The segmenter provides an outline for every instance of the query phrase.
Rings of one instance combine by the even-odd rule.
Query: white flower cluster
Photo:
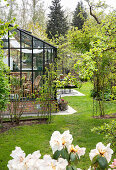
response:
[[[91,150],[91,152],[89,154],[91,162],[95,156],[98,155],[99,155],[106,158],[108,163],[110,162],[112,154],[113,154],[113,151],[110,147],[110,142],[106,147],[101,143],[103,142],[99,142],[96,146],[96,149]]]
[[[52,149],[53,153],[58,150],[60,151],[61,150],[65,147],[67,147],[68,148],[70,144],[71,146],[71,144],[73,140],[72,136],[69,132],[69,130],[66,131],[62,134],[61,135],[59,131],[54,131],[54,132],[51,137],[50,144],[50,145]]]
[[[56,157],[58,158],[52,157],[56,159],[52,159],[50,155],[44,155],[42,160],[41,158],[40,160],[41,155],[39,150],[34,152],[33,153],[26,156],[26,155],[23,150],[19,147],[16,147],[14,151],[12,151],[11,155],[10,155],[13,159],[9,161],[7,166],[9,169],[10,170],[65,170],[70,166],[71,162],[75,161],[75,159],[80,159],[80,156],[84,155],[85,153],[86,148],[80,148],[77,144],[75,147],[72,143],[73,139],[71,133],[70,135],[69,129],[62,134],[61,135],[59,131],[56,131],[52,134],[50,142],[50,146],[51,146],[53,152],[53,156],[56,155],[58,156]],[[96,145],[96,149],[91,150],[89,154],[90,158],[91,162],[92,161],[94,157],[99,156],[99,158],[104,157],[107,161],[109,163],[111,159],[112,153],[113,155],[113,151],[110,147],[110,143],[106,146],[105,146],[100,142]],[[114,159],[114,162],[110,166],[111,168],[115,168],[116,166],[116,159]],[[62,152],[66,151],[64,152],[67,152],[63,155],[62,156]],[[82,170],[79,168],[77,168],[77,170]],[[91,166],[90,168],[87,170],[91,170]],[[68,157],[66,156],[67,154],[68,156]]]
[[[59,160],[55,160],[50,157],[50,155],[44,155],[43,159],[40,159],[41,156],[40,151],[36,151],[31,154],[27,155],[27,157],[26,157],[24,152],[20,147],[16,147],[14,151],[12,151],[11,155],[10,155],[13,159],[9,161],[7,166],[9,169],[10,170],[66,170],[66,167],[68,164],[67,160],[66,160],[62,158],[57,159]]]
[[[77,153],[80,159],[80,156],[84,155],[85,153],[86,148],[82,147],[84,148],[80,148],[77,144],[74,148],[74,145],[72,145],[73,138],[69,131],[69,130],[66,131],[62,134],[61,135],[59,131],[54,131],[54,132],[51,137],[50,144],[51,147],[54,155],[55,151],[59,150],[59,151],[66,147],[69,153],[74,152],[72,153]]]

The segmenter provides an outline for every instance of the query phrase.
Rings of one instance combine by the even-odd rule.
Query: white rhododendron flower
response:
[[[70,152],[77,153],[80,159],[80,156],[84,155],[85,153],[86,148],[82,147],[81,149],[77,144],[74,148],[74,145],[70,145],[68,149],[69,154]]]
[[[20,147],[16,147],[14,151],[13,150],[10,156],[14,157],[13,158],[13,159],[9,161],[7,166],[9,169],[10,170],[28,170],[35,169],[36,167],[36,162],[39,161],[40,155],[41,157],[40,151],[36,151],[32,154],[27,155],[27,157],[25,157],[25,155],[24,151],[22,151]]]
[[[58,160],[53,160],[50,155],[44,155],[43,160],[43,162],[42,160],[39,166],[39,169],[42,170],[55,170],[56,169],[57,161]]]
[[[9,170],[24,170],[24,162],[20,162],[20,163],[15,160],[17,159],[13,159],[13,160],[8,161],[8,165],[7,166]]]
[[[33,167],[33,169],[36,168],[36,162],[40,160],[39,159],[41,156],[40,151],[36,151],[31,154],[27,155],[27,156],[24,160],[25,169],[26,168],[32,169]]]
[[[39,166],[39,170],[66,170],[66,167],[68,164],[67,160],[66,160],[62,158],[57,159],[59,160],[55,160],[50,157],[50,155],[46,155],[43,157],[43,161],[42,161]]]
[[[81,170],[83,169],[77,168],[77,170]]]
[[[67,147],[68,148],[70,144],[71,146],[73,139],[73,138],[68,129],[67,131],[66,131],[61,135],[62,145]]]
[[[113,151],[110,147],[110,142],[106,147],[101,143],[103,142],[99,142],[96,146],[96,149],[91,150],[91,152],[89,154],[91,162],[92,160],[96,155],[100,155],[106,158],[108,162],[109,163],[111,159],[111,157],[113,153]]]
[[[24,166],[25,153],[24,152],[20,147],[15,147],[15,151],[14,149],[10,155],[12,158],[15,158],[13,159],[9,161],[8,160],[8,165],[6,166],[10,169],[8,170],[16,170],[17,169],[22,170]]]
[[[25,154],[23,150],[19,147],[15,147],[15,151],[14,149],[10,155],[11,157],[15,159],[19,159],[20,161],[22,161],[20,160],[25,158]]]
[[[66,159],[60,158],[59,157],[58,162],[56,168],[56,170],[66,170],[66,166],[68,165],[68,161]]]
[[[50,145],[52,149],[53,153],[58,150],[62,150],[63,146],[62,145],[61,135],[59,131],[54,131],[54,132],[51,137],[50,144]]]
[[[69,131],[68,129],[67,131],[66,131],[62,134],[61,135],[59,131],[56,131],[52,134],[50,142],[50,145],[52,149],[53,153],[58,150],[60,151],[61,150],[66,146],[68,148],[70,144],[71,146],[71,144],[73,140],[72,136]]]
[[[44,159],[39,159],[41,155],[40,152],[41,151],[36,151],[31,154],[27,155],[27,157],[25,157],[25,153],[20,149],[22,148],[16,147],[17,148],[13,151],[11,155],[12,155],[14,159],[13,159],[9,161],[7,166],[9,169],[10,170],[66,170],[66,167],[68,164],[67,160],[66,160],[62,158],[60,158],[57,160],[52,159],[50,155],[46,155],[42,158]],[[19,153],[16,152],[19,150]]]

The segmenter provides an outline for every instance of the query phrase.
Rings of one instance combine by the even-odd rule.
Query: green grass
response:
[[[104,144],[103,136],[92,133],[91,130],[94,126],[98,126],[103,124],[104,122],[108,122],[111,120],[101,119],[93,119],[92,116],[92,98],[90,98],[90,91],[92,88],[92,84],[88,83],[84,83],[80,90],[79,88],[78,90],[86,95],[87,96],[77,97],[64,97],[69,103],[69,105],[73,107],[77,112],[76,113],[72,115],[62,116],[52,116],[52,120],[51,124],[41,124],[29,126],[26,125],[13,128],[6,132],[0,135],[0,170],[6,170],[7,168],[7,162],[11,159],[10,154],[12,150],[14,150],[15,146],[20,146],[25,152],[27,154],[34,152],[36,150],[40,150],[42,155],[47,154],[52,154],[52,152],[49,143],[50,138],[52,134],[55,130],[59,130],[62,134],[64,131],[69,129],[74,138],[73,142],[75,146],[77,144],[81,147],[86,147],[86,155],[81,158],[79,163],[78,166],[79,167],[83,169],[88,169],[88,168],[90,164],[89,156],[89,152],[90,150],[95,148],[96,143],[100,142],[101,140]],[[112,109],[112,113],[116,112],[116,107],[112,101],[109,106],[108,102],[107,104],[106,113],[110,113]]]

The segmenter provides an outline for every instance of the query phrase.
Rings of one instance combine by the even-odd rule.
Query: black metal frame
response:
[[[10,41],[9,34],[10,36],[10,31],[8,31],[8,46],[7,48],[5,47],[2,48],[4,49],[8,49],[8,65],[10,68],[11,52],[10,50],[13,49],[17,49],[20,50],[20,71],[19,69],[20,75],[20,80],[22,77],[22,73],[25,72],[25,71],[22,66],[22,50],[24,49],[28,49],[32,50],[31,56],[32,62],[31,60],[32,64],[31,70],[26,70],[26,72],[32,72],[32,90],[33,90],[34,74],[34,72],[38,71],[40,75],[41,71],[39,70],[34,70],[34,60],[33,62],[34,54],[34,49],[39,49],[37,50],[42,49],[43,51],[43,63],[42,65],[43,67],[42,70],[44,76],[45,72],[45,66],[46,68],[45,63],[46,61],[47,60],[48,63],[48,52],[48,51],[47,52],[47,57],[45,56],[46,54],[45,55],[45,50],[48,50],[52,51],[51,52],[49,62],[55,62],[55,60],[57,57],[57,48],[54,46],[50,44],[49,43],[42,40],[41,39],[34,36],[29,32],[25,30],[18,28],[14,29],[17,30],[18,30],[20,34],[20,48],[17,47],[17,48],[14,47],[14,48],[10,46]],[[28,48],[29,47],[24,47],[22,46],[23,40],[22,42],[23,34],[23,33],[28,36],[31,37],[31,44],[32,46]],[[34,47],[34,43],[33,45],[34,39],[38,41],[39,42],[43,43],[43,47],[39,48],[38,47]],[[11,25],[9,25],[9,27],[14,27]],[[44,59],[46,58],[47,58],[47,59]],[[47,46],[49,47],[46,47]]]

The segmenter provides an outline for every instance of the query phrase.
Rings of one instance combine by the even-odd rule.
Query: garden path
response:
[[[60,97],[71,96],[85,96],[85,95],[74,89],[59,89],[58,91],[58,95],[62,96]]]

